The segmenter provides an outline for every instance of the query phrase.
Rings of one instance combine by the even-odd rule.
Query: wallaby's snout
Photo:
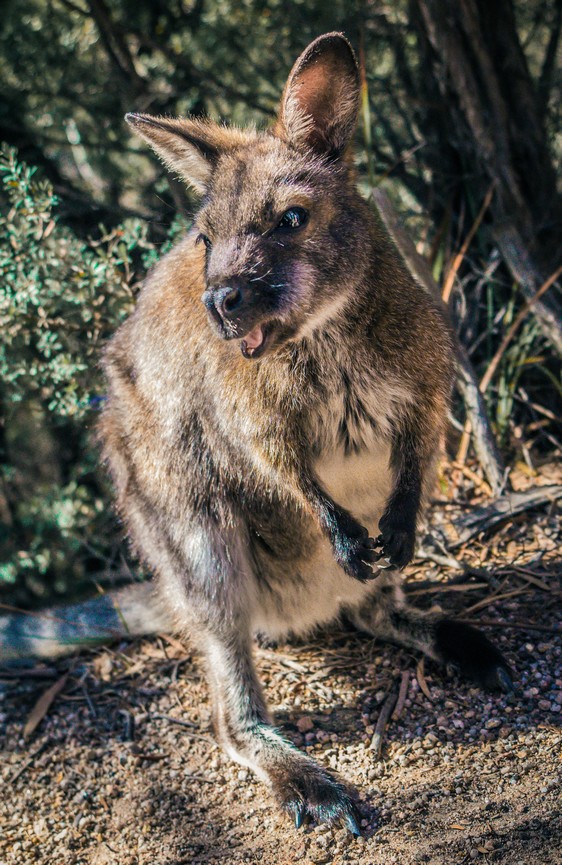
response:
[[[232,285],[226,285],[206,290],[202,296],[202,300],[213,320],[219,323],[220,328],[226,327],[225,338],[232,338],[237,335],[240,314],[247,301],[246,293],[238,286]]]
[[[235,321],[241,310],[246,304],[247,297],[240,287],[235,287],[227,286],[217,290],[214,295],[214,306],[225,321]]]
[[[289,277],[290,263],[279,255],[280,249],[259,231],[253,230],[245,223],[236,226],[234,214],[229,213],[227,221],[228,229],[233,225],[236,231],[225,232],[226,237],[218,237],[213,244],[207,235],[200,234],[206,245],[205,291],[201,299],[207,311],[211,326],[218,336],[225,340],[241,340],[240,347],[245,358],[256,358],[265,352],[266,335],[278,330],[279,318],[287,315],[291,281]],[[213,213],[211,201],[209,216]],[[274,340],[268,339],[269,348]],[[257,202],[254,211],[259,212]]]
[[[260,357],[265,351],[272,327],[261,322],[262,314],[259,303],[248,289],[235,285],[228,285],[204,292],[202,299],[208,313],[211,323],[219,335],[226,340],[241,339],[240,345],[242,353],[247,359]]]
[[[242,353],[247,359],[260,357],[265,352],[267,338],[272,332],[271,316],[278,310],[280,301],[277,292],[273,291],[268,283],[264,286],[252,285],[252,278],[247,276],[230,277],[226,280],[207,281],[207,287],[201,298],[208,314],[211,325],[215,331],[222,339],[228,340],[239,339]]]

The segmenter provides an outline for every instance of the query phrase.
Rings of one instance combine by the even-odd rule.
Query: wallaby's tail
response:
[[[148,635],[161,631],[173,631],[170,618],[160,606],[150,583],[136,583],[78,604],[52,608],[38,613],[16,613],[0,617],[0,661],[32,657],[51,658],[71,653],[81,648],[104,644],[128,636]]]

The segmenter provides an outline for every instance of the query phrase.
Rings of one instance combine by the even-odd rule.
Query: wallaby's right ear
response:
[[[212,172],[221,152],[226,149],[227,141],[230,131],[208,121],[193,119],[158,117],[143,114],[129,113],[124,117],[130,126],[145,139],[169,168],[183,177],[198,193],[204,193]]]
[[[340,33],[330,33],[319,37],[308,46],[294,64],[285,87],[275,133],[298,148],[306,147],[329,157],[341,157],[352,138],[359,110],[360,86],[358,66],[350,42]]]

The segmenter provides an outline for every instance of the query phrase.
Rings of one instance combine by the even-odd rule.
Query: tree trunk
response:
[[[437,133],[449,152],[451,144],[458,153],[460,162],[477,189],[481,200],[491,180],[496,183],[491,209],[494,236],[506,265],[529,300],[560,263],[560,230],[562,226],[562,200],[556,189],[556,176],[548,148],[541,99],[532,81],[516,29],[512,0],[411,0],[411,13],[430,67],[424,67],[424,75],[429,74],[428,92],[432,97],[437,86],[442,97],[436,113],[440,121]],[[543,332],[562,356],[562,299],[554,288],[533,307]]]

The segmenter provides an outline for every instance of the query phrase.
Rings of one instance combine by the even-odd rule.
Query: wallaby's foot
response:
[[[450,663],[457,667],[462,674],[484,688],[491,690],[500,690],[508,693],[514,691],[512,671],[501,653],[481,631],[465,623],[453,620],[443,619],[435,624],[435,648],[438,655],[444,663]]]
[[[374,579],[378,574],[378,568],[373,569],[373,564],[378,560],[379,556],[374,539],[370,537],[367,530],[346,511],[339,508],[331,513],[329,532],[335,558],[338,563],[347,574],[361,582],[365,582]]]
[[[380,534],[376,540],[376,544],[378,555],[383,562],[379,567],[393,567],[400,569],[410,562],[414,554],[416,530],[415,512],[411,514],[406,514],[401,511],[394,509],[385,513],[379,523]]]
[[[356,836],[362,835],[359,825],[359,816],[352,793],[343,783],[337,780],[329,773],[311,760],[304,757],[294,764],[280,768],[271,774],[274,792],[283,809],[291,815],[298,830],[308,816],[317,823],[339,824],[344,825]]]
[[[400,588],[400,576],[394,572],[381,577],[373,596],[348,614],[357,627],[379,638],[413,649],[420,650],[434,660],[457,667],[461,673],[479,685],[491,690],[514,691],[512,670],[501,653],[481,631],[463,622],[446,618],[432,611],[425,612],[405,603]]]

